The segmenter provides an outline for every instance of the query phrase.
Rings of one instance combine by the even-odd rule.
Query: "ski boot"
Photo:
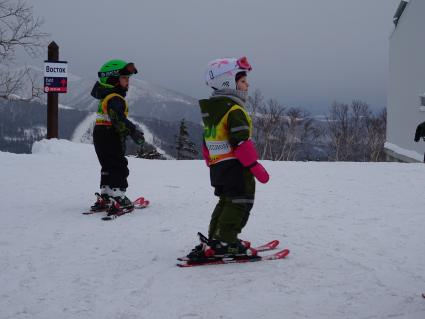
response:
[[[247,256],[257,256],[257,251],[250,247],[250,243],[246,241],[239,241],[235,243],[225,243],[218,240],[209,239],[202,234],[198,233],[201,243],[194,248],[187,256],[188,259],[192,261],[198,261],[208,259],[212,259],[231,258]]]
[[[250,249],[251,247],[251,242],[244,240],[239,239],[239,240],[242,246],[243,245],[246,249]]]
[[[133,203],[129,198],[124,195],[124,191],[120,191],[122,192],[118,195],[120,196],[115,196],[111,198],[111,205],[109,209],[108,210],[108,216],[112,215],[116,215],[119,216],[129,212],[133,211],[134,207]],[[116,189],[114,189],[114,193],[118,193]]]
[[[207,245],[209,241],[209,240],[207,237],[202,234],[203,233],[198,232],[198,235],[201,242],[199,245],[195,246],[195,248],[190,252],[201,251],[202,251],[206,243]],[[245,240],[239,239],[240,245],[241,245],[247,249],[247,250],[251,248],[251,242]]]
[[[93,212],[99,212],[107,210],[110,206],[111,203],[109,195],[105,193],[99,194],[100,193],[95,193],[95,194],[97,198],[96,202],[90,207],[90,211]]]

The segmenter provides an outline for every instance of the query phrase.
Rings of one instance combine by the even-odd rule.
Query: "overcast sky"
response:
[[[388,39],[393,29],[392,18],[400,0],[233,0],[229,1],[219,0],[150,0],[37,0],[31,1],[37,14],[45,19],[43,28],[61,47],[61,58],[69,61],[69,72],[85,76],[95,75],[102,63],[111,58],[122,58],[136,63],[143,79],[198,98],[204,97],[210,93],[204,82],[204,70],[207,62],[218,57],[239,56],[247,55],[253,67],[253,71],[250,75],[251,88],[260,88],[268,98],[276,98],[285,105],[319,109],[330,104],[334,100],[349,101],[354,98],[363,99],[375,107],[385,107],[388,66]]]

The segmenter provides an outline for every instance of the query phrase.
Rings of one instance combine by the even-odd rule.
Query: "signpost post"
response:
[[[47,139],[58,138],[58,93],[67,93],[67,62],[63,61],[59,61],[59,47],[53,40],[48,47],[48,59],[45,63],[44,72],[44,92],[47,93]]]

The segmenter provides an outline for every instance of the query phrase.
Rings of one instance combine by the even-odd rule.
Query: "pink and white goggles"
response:
[[[244,56],[244,57],[239,58],[236,62],[239,68],[244,70],[251,71],[252,69],[252,67],[248,61],[247,57]]]

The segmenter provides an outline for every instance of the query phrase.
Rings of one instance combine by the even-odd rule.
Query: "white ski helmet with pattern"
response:
[[[206,79],[206,84],[210,87],[216,90],[225,89],[236,89],[236,83],[235,78],[238,73],[243,72],[248,72],[252,70],[252,68],[248,61],[246,57],[242,57],[238,59],[236,58],[227,58],[217,59],[213,61],[209,62],[205,75]]]

